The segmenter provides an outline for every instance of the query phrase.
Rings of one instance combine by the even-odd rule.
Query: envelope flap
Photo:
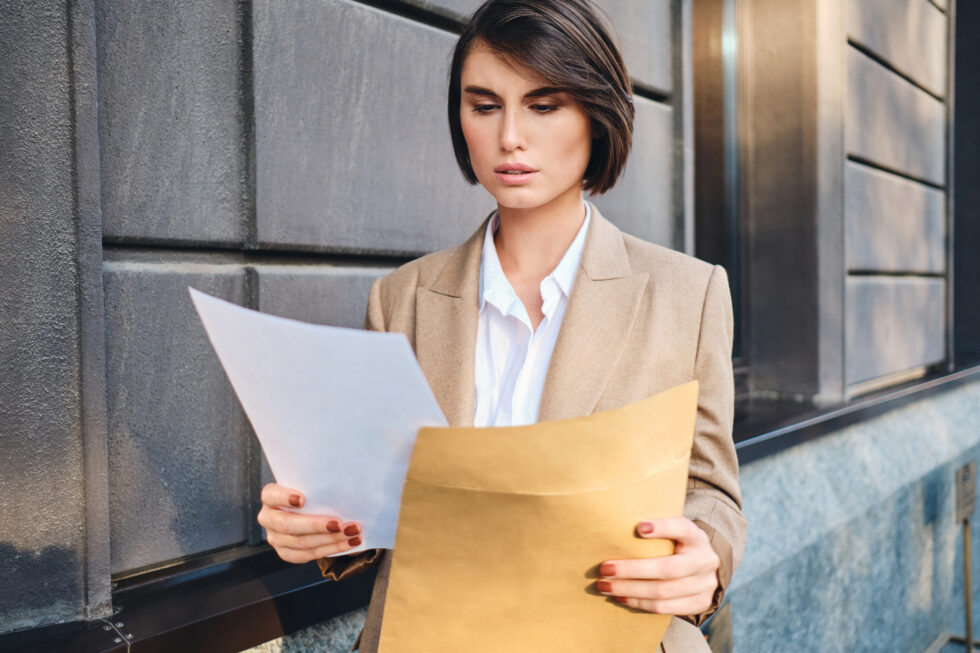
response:
[[[412,457],[407,480],[421,483],[486,491],[531,494],[555,494],[592,491],[628,483],[652,474],[689,454],[693,439],[697,407],[698,381],[691,381],[631,405],[578,418],[545,422],[524,426],[476,428],[470,427],[424,428],[419,431]]]

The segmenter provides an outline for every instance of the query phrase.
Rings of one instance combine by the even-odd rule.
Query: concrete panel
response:
[[[673,215],[673,186],[675,177],[672,170],[673,142],[672,110],[667,106],[637,97],[633,147],[623,175],[615,187],[605,195],[591,198],[603,214],[623,230],[644,239],[670,247],[675,247],[683,235],[675,233]]]
[[[918,178],[941,185],[945,185],[945,105],[854,49],[847,48],[847,91],[845,119],[847,152]]]
[[[71,96],[70,28],[66,3],[55,5],[15,0],[4,3],[0,23],[0,248],[0,512],[0,632],[82,618],[85,613],[85,485],[80,397],[78,291],[78,236],[75,223],[73,119]]]
[[[848,163],[846,167],[845,205],[847,266],[852,270],[906,271],[914,272],[942,272],[945,268],[945,195],[942,191],[855,163]]]
[[[102,151],[104,230],[108,237],[144,240],[241,242],[245,235],[243,177],[246,173],[240,92],[239,20],[237,0],[194,1],[178,0],[170,2],[96,2],[98,17],[100,124]]]
[[[313,323],[359,329],[363,325],[369,290],[374,280],[390,272],[392,268],[370,268],[317,265],[256,266],[259,283],[259,309],[264,312]]]
[[[945,281],[941,279],[904,277],[849,277],[846,282],[846,382],[851,384],[941,361],[945,355]]]
[[[245,275],[239,266],[173,263],[106,262],[105,281],[112,571],[119,573],[247,540],[247,513],[248,450],[244,416],[191,303],[187,289],[188,285],[237,303],[245,300]]]
[[[939,96],[944,96],[946,92],[946,41],[947,19],[945,14],[927,0],[846,0],[846,25],[848,37],[866,47],[929,90]]]
[[[618,42],[630,73],[635,81],[665,93],[672,91],[671,63],[672,42],[671,33],[671,0],[624,1],[620,0],[594,0],[613,28],[614,37]],[[409,3],[462,21],[466,19],[482,4],[483,0],[403,0]]]
[[[283,3],[260,0],[254,6],[257,232],[262,245],[312,248],[324,250],[420,253],[454,245],[468,237],[495,204],[482,188],[466,186],[456,165],[445,117],[446,73],[454,36],[347,0]]]

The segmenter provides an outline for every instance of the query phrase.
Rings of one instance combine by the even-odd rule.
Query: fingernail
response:
[[[612,597],[613,600],[617,603],[622,604],[626,604],[628,600],[624,597]]]
[[[351,524],[345,527],[343,531],[345,535],[350,536],[358,535],[360,532],[360,527],[356,524]]]
[[[348,542],[348,543],[351,547],[355,547],[360,545],[362,541],[360,537],[352,537]]]
[[[600,592],[607,593],[612,591],[612,586],[610,581],[601,580],[596,582],[596,589]]]
[[[640,523],[638,526],[638,530],[641,534],[645,535],[649,535],[653,533],[654,529],[653,524],[645,521]]]
[[[609,577],[615,576],[616,572],[615,564],[607,562],[600,565],[600,575]]]
[[[296,494],[290,495],[288,500],[290,505],[293,507],[299,507],[301,503],[301,497]]]
[[[335,520],[328,521],[326,526],[328,531],[333,533],[337,533],[341,530],[339,522]]]

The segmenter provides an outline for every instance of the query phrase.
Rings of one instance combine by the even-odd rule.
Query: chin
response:
[[[489,192],[495,199],[499,205],[511,209],[534,209],[545,205],[554,198],[544,198],[538,193],[528,188],[523,188],[507,187],[501,188],[497,187]]]

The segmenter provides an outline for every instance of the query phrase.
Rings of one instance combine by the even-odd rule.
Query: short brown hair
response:
[[[465,178],[472,184],[477,183],[460,121],[462,67],[465,58],[476,42],[512,62],[534,70],[551,85],[564,89],[582,106],[592,123],[593,141],[591,156],[584,175],[584,189],[593,194],[601,194],[612,188],[624,167],[631,147],[634,112],[630,79],[621,55],[608,30],[588,0],[488,0],[474,13],[457,42],[450,69],[448,104],[448,117],[456,159]]]

